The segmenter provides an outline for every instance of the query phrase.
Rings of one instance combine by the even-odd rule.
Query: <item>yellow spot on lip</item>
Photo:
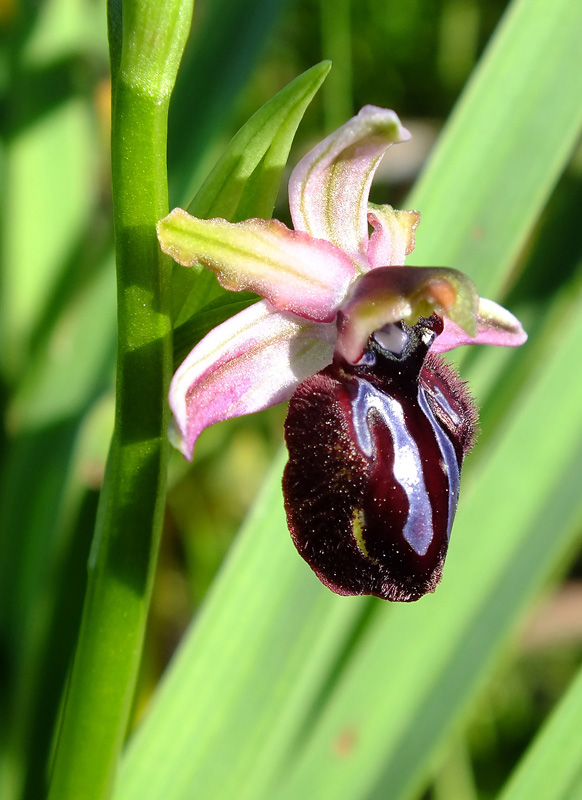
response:
[[[364,541],[363,535],[366,523],[364,511],[357,508],[353,510],[352,521],[352,532],[357,545],[364,556],[373,563],[377,564],[378,562],[370,556]]]

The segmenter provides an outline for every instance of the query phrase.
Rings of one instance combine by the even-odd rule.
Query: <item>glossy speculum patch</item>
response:
[[[442,358],[428,353],[431,344],[442,329],[442,319],[435,315],[412,326],[400,323],[387,326],[370,337],[363,359],[355,366],[338,360],[300,385],[291,399],[285,429],[289,458],[283,481],[288,525],[296,547],[324,584],[341,595],[371,594],[393,601],[412,601],[435,589],[440,579],[457,504],[462,461],[474,440],[477,412],[468,391],[453,369]]]

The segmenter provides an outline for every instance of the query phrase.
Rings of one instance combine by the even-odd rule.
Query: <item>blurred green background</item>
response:
[[[18,753],[27,752],[31,763],[22,796],[36,797],[34,770],[42,770],[79,618],[87,556],[112,421],[115,307],[108,158],[108,70],[105,11],[97,0],[0,0],[1,237],[0,396],[3,411],[0,531],[0,742],[5,752],[1,776],[8,793],[17,785]],[[414,135],[412,143],[387,156],[374,185],[372,200],[402,205],[507,6],[495,0],[387,0],[199,0],[193,30],[171,108],[168,163],[171,203],[186,205],[238,127],[285,84],[325,57],[335,66],[301,123],[290,160],[291,166],[314,143],[368,102],[395,109]],[[192,466],[173,454],[165,529],[136,708],[137,720],[187,625],[200,606],[281,442],[284,407],[221,424],[203,433]],[[561,581],[535,605],[521,631],[483,689],[468,724],[446,752],[424,796],[432,798],[493,798],[578,667],[582,653],[582,559],[573,557],[556,572]],[[582,201],[582,152],[578,149],[560,180],[539,223],[516,260],[516,281],[510,274],[505,283],[506,304],[532,324],[548,290],[548,262],[556,291],[576,284],[582,246],[582,230],[567,213]],[[492,400],[475,389],[477,400],[488,400],[483,422],[492,421],[519,377],[519,368]],[[284,180],[275,215],[288,221]],[[466,364],[490,356],[469,355]],[[34,668],[38,662],[47,665],[40,676]]]

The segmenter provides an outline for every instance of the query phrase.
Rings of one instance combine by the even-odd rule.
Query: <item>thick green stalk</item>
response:
[[[171,264],[158,250],[155,222],[167,213],[166,141],[168,104],[191,19],[193,0],[126,0],[109,4],[109,26],[113,100],[112,113],[112,176],[118,293],[118,355],[115,426],[89,566],[89,581],[80,634],[67,694],[56,751],[50,791],[50,800],[101,800],[109,796],[128,721],[139,664],[161,530],[165,493],[167,448],[166,439],[166,400],[172,365]]]

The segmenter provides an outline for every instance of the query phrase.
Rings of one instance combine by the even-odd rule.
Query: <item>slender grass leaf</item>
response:
[[[66,264],[70,242],[75,241],[86,226],[94,202],[87,188],[93,180],[95,147],[93,142],[92,123],[86,102],[78,98],[72,98],[11,141],[6,151],[5,222],[3,254],[4,284],[1,314],[3,339],[2,360],[6,374],[13,377],[23,367],[27,353],[28,340],[37,319],[44,307],[45,298],[59,281],[61,267]]]
[[[38,429],[77,415],[80,409],[86,410],[94,400],[97,392],[102,390],[111,381],[115,355],[115,280],[112,260],[107,258],[84,287],[71,298],[69,304],[62,309],[53,329],[47,331],[41,348],[29,365],[12,400],[8,413],[15,430]],[[65,384],[68,391],[62,391]]]
[[[285,4],[285,0],[256,0],[250,3],[245,0],[216,0],[200,10],[200,17],[196,11],[191,47],[187,48],[172,99],[169,135],[168,166],[171,197],[178,198],[178,204],[186,203],[197,178],[197,169],[206,153],[208,145],[232,114],[241,90],[245,85]]]
[[[322,48],[323,54],[333,63],[334,68],[322,92],[322,96],[326,131],[331,131],[339,127],[354,114],[353,97],[351,9],[351,0],[320,0]]]
[[[580,722],[582,710],[582,670],[581,670],[531,746],[509,780],[507,785],[499,796],[499,800],[530,800],[536,796],[547,800],[573,800],[579,796],[582,788],[582,738],[580,734]]]
[[[44,780],[44,775],[27,775],[30,754],[46,754],[51,738],[57,704],[68,665],[65,660],[75,639],[74,621],[69,627],[66,618],[75,616],[75,580],[67,580],[69,608],[55,621],[55,606],[66,563],[85,580],[87,554],[80,541],[73,541],[76,513],[86,486],[74,473],[75,447],[84,416],[95,399],[110,383],[114,360],[115,328],[115,284],[110,262],[97,273],[64,314],[15,395],[11,410],[11,422],[16,432],[4,456],[0,487],[0,635],[11,660],[6,665],[12,679],[7,720],[10,731],[15,787],[22,781]],[[53,695],[38,701],[44,682],[52,681]],[[0,794],[9,798],[13,796],[0,782]],[[90,521],[85,521],[84,531],[93,527]]]
[[[201,218],[222,217],[234,222],[250,217],[269,218],[272,214],[283,173],[296,130],[308,106],[331,68],[329,62],[322,62],[299,76],[259,109],[235,136],[188,208],[193,215]],[[222,296],[228,297],[228,293],[220,287],[212,274],[206,271],[176,267],[174,271],[174,306],[178,324],[187,320],[204,305]]]
[[[189,206],[188,211],[194,215],[203,218],[221,216],[233,222],[244,220],[251,216],[271,218],[285,164],[298,126],[309,104],[330,70],[331,62],[322,62],[306,71],[295,79],[258,110],[235,136],[227,149]]]
[[[97,254],[88,236],[101,187],[97,179],[99,143],[91,88],[100,57],[106,55],[105,9],[87,1],[50,0],[24,14],[6,16],[9,57],[1,64],[10,76],[5,91],[6,114],[3,149],[2,306],[0,316],[4,376],[2,405],[8,408],[0,474],[0,632],[3,668],[8,679],[2,706],[6,750],[0,754],[0,795],[8,799],[19,795],[29,767],[43,781],[45,772],[39,772],[41,760],[25,763],[31,754],[48,750],[74,630],[65,635],[66,619],[59,618],[61,642],[50,641],[50,628],[54,621],[54,589],[70,544],[74,501],[71,490],[73,454],[84,412],[111,375],[114,334],[114,285],[111,275],[104,277],[102,252]],[[55,691],[45,704],[39,700],[43,688],[54,679]],[[82,582],[87,560],[82,555],[74,566]],[[75,615],[74,581],[69,582],[69,611]]]
[[[424,214],[416,235],[416,248],[406,262],[417,265],[440,264],[470,272],[482,295],[495,297],[515,278],[515,261],[577,141],[582,123],[582,72],[579,68],[579,45],[582,34],[582,6],[575,0],[559,0],[550,6],[543,0],[521,0],[512,3],[450,120],[435,153],[408,203]]]

